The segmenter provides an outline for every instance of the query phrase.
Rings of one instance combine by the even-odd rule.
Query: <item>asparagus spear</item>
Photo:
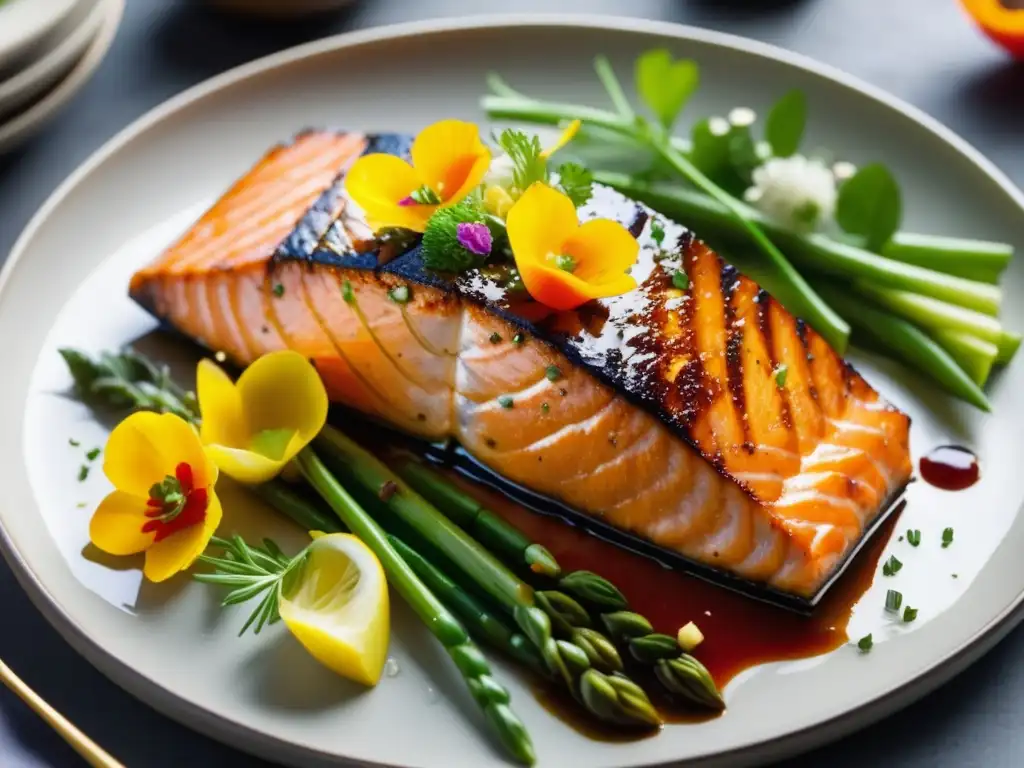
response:
[[[606,722],[624,726],[649,728],[660,725],[660,718],[641,688],[621,673],[606,674],[593,667],[585,650],[569,640],[557,640],[553,635],[551,618],[538,603],[534,590],[512,573],[486,550],[410,488],[406,483],[372,455],[336,429],[327,426],[315,442],[326,457],[342,466],[353,479],[369,491],[376,492],[387,485],[398,488],[385,502],[390,512],[439,550],[453,565],[513,616],[515,622],[538,649],[550,674],[562,683],[593,715]]]
[[[461,673],[474,698],[497,733],[503,744],[516,759],[531,766],[536,759],[528,732],[509,705],[510,697],[507,691],[493,676],[486,660],[458,621],[416,575],[414,571],[389,542],[384,532],[330,473],[313,450],[307,447],[295,459],[304,477],[347,527],[374,551],[386,573],[389,584],[397,590],[444,647]]]
[[[578,614],[577,601],[589,606],[599,613],[602,622],[612,640],[629,651],[631,656],[640,663],[654,665],[657,678],[667,690],[691,702],[719,710],[724,708],[724,702],[710,674],[704,666],[680,647],[676,638],[656,632],[646,618],[628,610],[628,601],[613,583],[590,571],[574,571],[565,574],[556,582],[561,592],[549,591],[537,593],[554,602],[571,601],[573,608],[567,611],[562,631],[572,631],[566,625],[586,626]],[[421,463],[409,460],[400,464],[397,471],[421,495],[444,511],[449,509],[445,502],[457,504],[461,507],[480,506],[476,501],[447,481],[441,474]],[[503,518],[491,513],[493,526],[503,528],[501,540],[512,540],[515,536],[529,542],[528,537]]]
[[[486,547],[511,565],[518,566],[520,562],[533,572],[556,579],[560,574],[559,568],[550,552],[540,544],[532,542],[519,531],[504,524],[503,520],[484,508],[471,497],[457,492],[452,486],[434,487],[434,495],[426,497],[432,504],[443,509],[449,518]],[[428,471],[420,462],[408,461],[401,463],[396,470],[405,481],[422,495],[426,495],[420,489],[425,484],[429,485],[429,479],[422,474]]]
[[[388,541],[422,581],[465,626],[475,640],[487,644],[540,675],[546,674],[546,670],[539,656],[525,636],[510,629],[503,619],[496,616],[470,593],[460,587],[425,557],[401,538],[388,533]],[[276,480],[250,488],[253,492],[280,512],[291,518],[306,530],[317,530],[327,532],[338,532],[347,530],[337,518],[322,511],[317,504],[283,482]]]

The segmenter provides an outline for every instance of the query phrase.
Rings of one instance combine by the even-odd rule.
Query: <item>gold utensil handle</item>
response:
[[[45,721],[93,768],[125,768],[122,764],[116,760],[52,707],[19,678],[4,662],[0,660],[0,680]]]

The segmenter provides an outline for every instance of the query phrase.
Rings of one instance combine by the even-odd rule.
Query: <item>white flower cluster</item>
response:
[[[831,220],[834,214],[837,196],[837,181],[834,172],[820,160],[810,159],[801,155],[794,155],[787,158],[771,158],[753,171],[753,185],[744,194],[745,200],[766,215],[789,227],[804,231],[817,228]]]

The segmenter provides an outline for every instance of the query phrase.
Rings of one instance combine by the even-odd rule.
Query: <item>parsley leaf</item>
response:
[[[873,639],[871,634],[868,634],[860,639],[857,644],[859,649],[864,652],[870,651],[873,645]]]
[[[691,60],[675,60],[667,49],[654,49],[645,52],[638,57],[635,63],[635,86],[638,94],[665,129],[670,129],[686,103],[697,89],[700,81],[698,64]]]
[[[873,251],[885,244],[898,229],[902,218],[901,192],[897,182],[890,171],[883,165],[875,163],[863,167],[851,178],[842,184],[837,195],[835,220],[845,232],[864,238],[868,249]]]
[[[592,198],[592,190],[593,178],[590,170],[576,163],[568,162],[563,164],[558,168],[559,184],[562,190],[570,199],[577,208],[586,204]]]
[[[535,182],[548,182],[547,160],[542,156],[542,149],[539,138],[514,129],[505,129],[498,138],[497,142],[513,163],[513,183],[520,191],[524,191]]]
[[[807,102],[805,94],[801,90],[794,89],[783,95],[771,108],[766,116],[765,127],[765,138],[771,147],[773,155],[780,157],[791,157],[798,149],[805,129],[807,114]]]

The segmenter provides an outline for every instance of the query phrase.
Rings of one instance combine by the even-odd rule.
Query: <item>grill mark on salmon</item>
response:
[[[663,247],[650,240],[647,210],[602,187],[580,215],[618,219],[642,241],[637,291],[558,315],[512,299],[501,290],[500,277],[476,271],[454,278],[424,270],[417,247],[402,249],[396,241],[379,263],[358,212],[340,190],[344,171],[361,151],[408,152],[408,137],[308,132],[273,150],[214,205],[186,235],[131,280],[130,295],[164,322],[243,366],[261,354],[288,346],[312,359],[332,399],[429,440],[455,439],[475,459],[505,480],[564,505],[589,526],[632,534],[631,544],[727,581],[752,580],[774,596],[811,606],[909,479],[908,418],[887,404],[810,328],[679,226],[667,221]],[[408,303],[396,304],[387,292],[400,284],[411,287]],[[671,275],[679,268],[690,278],[685,290],[675,287]],[[787,367],[786,382],[779,387],[775,374],[780,364]],[[546,373],[551,365],[561,373],[553,382]]]

